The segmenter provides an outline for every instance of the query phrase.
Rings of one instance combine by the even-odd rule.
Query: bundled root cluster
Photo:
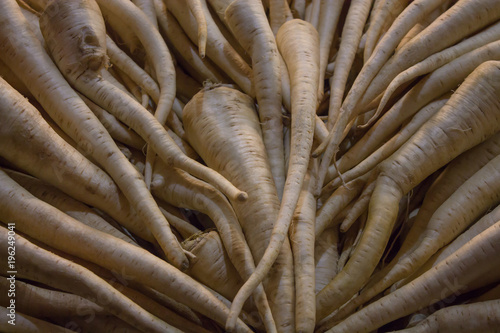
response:
[[[0,0],[0,332],[333,332],[500,332],[500,64],[500,0]]]

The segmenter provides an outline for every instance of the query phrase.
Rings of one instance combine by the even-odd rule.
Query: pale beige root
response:
[[[329,55],[340,16],[344,1],[342,0],[321,0],[319,5],[320,9],[317,28],[319,36],[320,50],[320,72],[318,87],[318,93],[317,95],[319,104],[323,98],[324,92],[324,87],[325,73],[328,62]]]
[[[290,94],[291,92],[290,79],[286,64],[285,63],[281,55],[280,64],[281,77],[282,89],[282,104],[283,102],[282,110],[282,114],[286,114],[286,111],[290,112],[291,108],[291,98]],[[322,143],[328,136],[329,132],[325,123],[320,117],[316,115],[315,117],[314,132],[314,138],[317,142]]]
[[[0,200],[0,219],[10,224],[15,219],[16,229],[71,255],[87,260],[110,270],[126,273],[129,279],[136,282],[158,290],[180,300],[188,306],[220,323],[224,323],[230,310],[221,302],[194,280],[174,267],[145,250],[84,225],[53,207],[35,198],[2,172],[0,172],[1,181],[0,196],[4,198],[9,197],[7,205],[5,199]],[[143,325],[158,325],[161,321],[143,321],[142,324],[138,321],[150,315],[142,312],[138,317],[139,310],[130,304],[126,313],[123,308],[115,314],[120,317],[134,323]],[[30,266],[40,265],[44,268],[36,271],[50,275],[50,268],[60,273],[66,272],[50,263],[40,261],[31,262]],[[243,322],[238,321],[237,332],[249,332],[248,328]],[[80,284],[74,284],[75,278],[72,274],[68,287],[77,288]],[[29,256],[34,257],[34,253],[41,253],[41,249],[31,251]],[[42,282],[50,285],[54,283],[53,278]],[[75,246],[74,242],[68,242],[68,239],[77,240],[80,246]],[[132,317],[123,318],[130,312],[135,313]],[[16,212],[21,210],[27,213],[20,216]],[[61,279],[57,279],[57,286],[61,288]],[[28,268],[27,264],[18,266],[18,272],[21,266]],[[145,328],[146,331],[155,331],[156,329]],[[20,245],[19,236],[15,244]],[[122,298],[121,304],[128,302]],[[18,251],[16,259],[20,259]],[[115,293],[115,297],[122,297]],[[105,287],[101,284],[101,290]]]
[[[171,13],[167,11],[161,0],[155,0],[155,3],[158,8],[157,13],[161,29],[167,38],[167,40],[173,47],[173,51],[178,53],[176,55],[176,60],[185,67],[189,66],[192,70],[190,71],[192,75],[196,74],[196,80],[200,82],[208,81],[214,83],[228,82],[226,76],[221,71],[210,59],[200,57],[197,51],[196,45],[192,43],[188,36],[185,34],[177,20]]]
[[[148,312],[169,324],[183,331],[191,333],[208,333],[208,330],[204,329],[201,322],[199,322],[198,318],[192,319],[186,318],[182,315],[182,311],[179,311],[179,304],[175,305],[171,299],[167,304],[164,305],[154,299],[150,296],[145,294],[142,290],[139,290],[116,283],[112,284],[116,289]]]
[[[388,29],[395,19],[404,9],[408,4],[409,0],[386,0],[384,1],[378,1],[373,10],[374,13],[370,19],[369,26],[366,33],[366,41],[363,56],[365,62],[369,59],[377,43]]]
[[[341,106],[344,98],[344,94],[349,77],[349,73],[355,71],[354,63],[358,46],[362,33],[362,28],[367,19],[371,1],[369,0],[359,0],[352,3],[347,14],[345,26],[342,31],[341,41],[335,61],[337,70],[336,69],[331,81],[331,91],[329,105],[327,127],[330,131],[328,138],[323,141],[313,153],[313,157],[318,157],[320,152],[327,148],[322,157],[319,170],[316,194],[319,193],[320,189],[323,185],[327,170],[332,158],[335,163],[334,155],[337,153],[338,148],[331,145],[327,147],[327,143],[333,136],[335,132],[333,129],[338,120],[343,121],[345,115],[341,110]],[[344,133],[338,133],[345,137],[345,133],[352,126],[348,121],[343,129]]]
[[[132,0],[133,3],[143,12],[144,12],[149,20],[158,31],[158,23],[156,19],[156,15],[154,6],[152,0]]]
[[[228,42],[224,37],[210,15],[207,15],[208,9],[207,4],[203,1],[202,5],[207,20],[208,30],[206,55],[222,70],[246,93],[252,96],[255,96],[252,83],[252,70]],[[178,0],[166,0],[167,8],[177,19],[186,33],[193,42],[197,41],[197,34],[195,18],[191,14],[186,6],[180,6],[175,3]]]
[[[339,258],[337,264],[337,275],[342,272],[348,261],[352,256],[357,244],[358,244],[363,231],[364,226],[367,218],[367,214],[363,214],[359,219],[355,221],[354,226],[348,230],[343,236],[342,242],[342,248],[339,254]],[[321,290],[327,289],[329,285],[327,285]],[[319,322],[322,323],[323,319]],[[330,284],[332,280],[328,283]]]
[[[175,207],[168,204],[164,202],[157,200],[160,209],[167,219],[169,220],[171,225],[180,233],[183,238],[188,238],[193,235],[202,231],[184,219],[172,213],[171,209]]]
[[[421,236],[420,240],[413,248],[411,252],[399,259],[398,266],[400,274],[394,273],[398,271],[395,267],[392,273],[394,279],[387,280],[396,280],[395,275],[401,277],[401,270],[405,271],[405,276],[416,271],[441,248],[455,239],[455,244],[451,246],[449,251],[445,251],[436,259],[437,263],[459,246],[466,242],[468,237],[473,237],[480,229],[482,223],[477,226],[479,230],[473,228],[463,234],[461,238],[454,239],[463,232],[477,219],[483,215],[490,207],[498,205],[500,198],[497,194],[500,184],[498,171],[500,162],[500,157],[496,156],[470,177],[434,212]],[[477,202],[469,200],[470,197],[478,198]]]
[[[407,285],[365,307],[338,324],[328,331],[329,333],[346,332],[369,332],[384,324],[423,308],[451,295],[459,296],[462,287],[482,279],[482,277],[493,272],[500,258],[495,253],[498,249],[500,234],[500,221],[499,221],[476,237],[435,267]],[[466,323],[476,323],[476,321],[466,321]],[[492,318],[496,318],[495,314]]]
[[[116,45],[116,44],[108,35],[106,38],[106,43],[107,55],[109,56],[111,64],[115,66],[129,75],[131,79],[135,82],[157,103],[159,99],[160,93],[158,85],[138,64]]]
[[[100,278],[87,269],[41,248],[35,245],[16,233],[16,277],[23,278],[43,283],[49,286],[87,298],[96,300],[98,305],[105,306],[107,311],[137,328],[154,332],[161,332],[166,328],[170,328],[173,333],[179,331],[153,316],[134,303],[116,290],[104,280]],[[8,230],[4,227],[0,227],[1,236],[1,247],[6,251],[8,239],[7,234]],[[7,216],[2,214],[1,218],[8,223],[10,219],[7,212]],[[7,265],[7,258],[2,258],[2,264]],[[15,222],[17,228],[19,223]],[[4,179],[1,184],[5,184]]]
[[[171,310],[175,314],[179,315],[181,319],[185,319],[199,326],[203,325],[199,314],[197,314],[187,306],[156,290],[145,286],[141,284],[137,284],[133,283],[133,288],[141,294],[146,296],[150,299],[159,304],[163,307]],[[123,293],[128,294],[125,287]],[[163,311],[165,314],[169,314],[167,312]],[[173,316],[170,316],[173,321]]]
[[[205,285],[216,291],[229,300],[233,299],[243,282],[230,260],[222,244],[220,237],[216,231],[210,231],[196,234],[183,242],[182,245],[184,249],[192,253],[196,257],[191,262],[189,269],[185,272]]]
[[[366,302],[377,293],[382,291],[383,287],[375,289],[373,287],[385,279],[401,258],[410,254],[416,246],[423,238],[427,226],[433,215],[438,209],[463,183],[488,162],[500,153],[500,134],[497,133],[487,140],[463,153],[452,161],[448,165],[437,177],[432,183],[426,193],[422,204],[408,233],[404,236],[404,240],[396,255],[389,264],[384,267],[378,272],[372,275],[361,294],[346,305],[336,314],[337,320],[345,317],[351,313],[360,305]],[[385,286],[390,287],[390,283]]]
[[[180,169],[170,167],[162,163],[158,162],[155,166],[156,173],[154,175],[152,186],[153,193],[157,196],[170,203],[177,206],[201,212],[207,215],[218,230],[225,248],[231,261],[242,278],[245,279],[255,270],[254,260],[241,229],[240,225],[232,207],[226,198],[212,186],[200,180],[193,177]],[[267,299],[261,286],[260,287],[255,290],[254,296],[258,311],[262,317],[266,330],[272,331],[274,326]]]
[[[130,3],[111,0],[103,1],[97,1],[102,12],[111,12],[116,13],[128,21],[128,25],[133,28],[146,52],[146,71],[150,66],[160,88],[160,95],[154,113],[156,119],[162,126],[167,121],[176,95],[175,74],[174,63],[169,50],[158,30],[154,5],[152,1],[144,1],[145,11],[152,17],[148,20],[148,15],[145,14]],[[156,149],[148,141],[145,176],[146,186],[149,187],[151,173],[149,172],[154,162]],[[100,98],[100,104],[94,94],[89,93],[91,89],[83,89],[80,80],[75,80],[80,83],[80,90],[84,90],[87,96],[92,95],[93,100],[102,106],[104,106],[106,98]],[[100,43],[99,48],[105,49],[105,42],[103,46],[102,36],[96,33],[94,36]],[[164,245],[162,241],[160,243],[162,247],[166,248],[171,247]],[[61,67],[61,61],[57,61],[58,66]],[[54,47],[49,47],[54,54]],[[128,125],[137,130],[129,122]],[[65,74],[67,78],[72,75]]]
[[[301,20],[294,19],[283,24],[276,37],[278,48],[284,59],[290,76],[291,88],[291,147],[288,172],[280,208],[271,236],[270,242],[254,273],[245,283],[238,293],[233,302],[229,319],[226,328],[230,328],[234,322],[238,309],[269,271],[278,256],[285,241],[294,211],[298,201],[301,189],[309,163],[310,152],[312,148],[314,133],[315,112],[317,105],[317,87],[319,75],[319,38],[317,32],[312,25]]]
[[[117,119],[111,114],[97,105],[87,98],[81,94],[79,94],[80,98],[85,102],[91,111],[92,111],[114,139],[124,144],[137,149],[141,149],[145,147],[146,143],[140,136]]]
[[[423,320],[419,322],[416,326],[396,331],[399,333],[473,333],[477,332],[492,333],[498,332],[498,327],[500,327],[500,300],[496,299],[495,300],[483,301],[470,304],[464,304],[451,306],[438,310]]]
[[[234,34],[249,53],[252,59],[252,66],[254,73],[253,82],[259,107],[258,111],[261,124],[264,142],[278,196],[281,201],[285,184],[285,174],[283,142],[283,130],[281,108],[282,99],[281,94],[281,68],[280,57],[274,36],[261,3],[255,0],[234,0],[227,8],[225,12],[225,20]]]
[[[500,220],[500,206],[498,206],[493,210],[486,214],[473,224],[450,243],[442,248],[426,261],[427,262],[411,275],[404,279],[399,281],[392,286],[390,290],[394,290],[408,283],[424,273],[436,265],[471,240],[476,236]],[[495,275],[490,276],[493,281],[489,281],[489,277],[485,277],[481,282],[482,286],[468,285],[465,291],[466,291],[489,284],[491,282],[496,282],[497,278]]]
[[[199,329],[202,324],[199,318],[190,308],[155,290],[133,280],[134,276],[124,267],[109,270],[90,262],[57,250],[47,245],[33,239],[29,239],[32,243],[43,249],[51,252],[60,257],[68,260],[89,270],[109,283],[118,291],[150,313],[181,329],[185,330],[192,327],[192,322],[198,329],[192,333],[203,332]]]
[[[40,25],[51,54],[60,69],[76,88],[102,107],[117,116],[117,111],[102,102],[103,98],[109,103],[117,102],[116,95],[111,92],[121,92],[107,81],[102,79],[99,74],[102,68],[106,67],[108,59],[106,53],[106,32],[103,18],[98,4],[92,0],[68,2],[51,1],[40,18]],[[180,268],[189,266],[188,260],[183,251],[169,227],[168,222],[159,210],[142,178],[137,177],[137,171],[128,162],[121,164],[117,161],[124,158],[116,153],[114,158],[101,156],[99,161],[104,167],[111,174],[146,225],[152,231],[169,261]],[[165,117],[168,115],[161,112],[171,98],[171,104],[175,95],[175,89],[170,87],[167,94],[163,93],[158,105],[156,116]],[[160,81],[160,90],[164,88],[164,82],[174,78],[168,67],[156,73],[161,76],[164,81]],[[168,50],[152,57],[159,63],[168,63],[169,54]],[[129,114],[129,117],[117,117],[130,126],[131,120],[137,117],[137,113]],[[122,15],[126,15],[120,5],[113,1],[106,1],[108,8],[122,9]],[[145,15],[130,2],[131,8],[123,9]],[[120,99],[121,111],[126,110],[123,104],[130,105],[126,100]],[[141,30],[154,29],[149,22],[142,22],[147,26]],[[163,119],[155,118],[159,122],[150,124],[159,127]],[[134,100],[126,94],[120,94],[124,97],[128,97],[130,101]],[[118,163],[123,170],[117,172]],[[133,125],[132,127],[136,132],[139,128]],[[136,27],[138,33],[145,33]],[[149,137],[139,131],[142,137]],[[144,114],[152,117],[146,110]],[[129,176],[124,178],[123,172]],[[161,45],[156,46],[161,49]]]
[[[441,16],[447,19],[437,19],[421,33],[422,38],[417,39],[408,44],[390,59],[389,58],[403,34],[410,29],[415,20],[422,18],[431,11],[438,7],[443,1],[434,1],[424,0],[413,2],[401,13],[377,47],[370,59],[363,67],[344,101],[341,114],[329,136],[328,142],[317,148],[316,155],[327,149],[325,163],[329,164],[332,156],[338,151],[338,147],[343,137],[343,133],[350,119],[354,118],[359,112],[363,104],[362,100],[369,102],[383,91],[394,77],[401,71],[407,68],[431,54],[439,51],[498,19],[500,7],[498,1],[484,2],[484,6],[475,6],[475,1],[461,0]],[[468,25],[464,22],[474,22],[475,24]],[[443,35],[442,30],[450,32]],[[432,39],[440,42],[430,42]],[[324,168],[320,168],[320,174]]]
[[[121,239],[131,244],[136,245],[136,242],[131,239],[122,232],[117,229],[101,217],[94,211],[90,208],[82,203],[72,198],[56,188],[37,179],[21,173],[3,169],[10,177],[36,197],[48,203],[83,223],[93,228],[107,233],[113,236]]]
[[[25,9],[21,6],[21,10],[23,14],[30,26],[31,30],[39,41],[40,41],[43,47],[45,48],[45,42],[40,30],[39,21],[39,14]]]
[[[344,154],[339,161],[339,170],[347,170],[359,163],[364,158],[365,158],[385,140],[407,119],[431,101],[452,90],[461,84],[467,76],[471,73],[481,64],[489,60],[496,60],[500,59],[500,42],[497,40],[464,54],[443,66],[428,74],[416,84],[385,113],[355,144],[349,151]],[[330,168],[333,173],[334,168]]]
[[[419,34],[419,38],[414,38],[397,52],[382,66],[380,70],[373,79],[360,99],[358,105],[355,110],[365,105],[385,90],[390,83],[399,73],[430,56],[447,48],[476,33],[482,29],[497,21],[500,17],[500,3],[493,1],[483,1],[481,6],[477,6],[475,1],[467,0],[460,0],[447,10],[435,20]],[[409,8],[416,2],[412,2],[407,8]],[[437,5],[441,1],[435,1]]]
[[[17,167],[61,190],[72,197],[89,205],[100,209],[107,213],[118,222],[135,234],[147,240],[152,240],[151,233],[143,228],[143,224],[133,211],[128,202],[111,178],[101,169],[92,163],[55,133],[31,104],[0,78],[1,91],[0,96],[0,112],[2,119],[0,130],[0,135],[3,143],[0,147],[0,155],[12,163]],[[29,132],[24,128],[29,124]]]
[[[45,288],[19,280],[15,280],[15,294],[16,292],[15,304],[16,312],[20,312],[36,318],[49,318],[66,317],[87,314],[105,314],[109,313],[104,308],[89,300],[80,296],[73,294],[56,290]],[[0,291],[5,295],[7,295],[11,286],[12,280],[2,276],[0,279]],[[0,306],[9,307],[9,299],[5,297],[0,300]]]
[[[337,266],[339,258],[338,245],[339,247],[339,233],[337,227],[332,227],[327,229],[316,239],[314,256],[316,265],[315,268],[315,293],[317,293],[331,281],[337,273]]]
[[[295,327],[297,332],[310,332],[314,331],[315,323],[315,275],[310,273],[315,271],[315,237],[314,230],[316,207],[316,200],[313,194],[315,183],[315,172],[317,169],[317,164],[315,160],[310,160],[308,171],[304,180],[299,199],[292,219],[292,223],[289,230],[289,235],[294,261],[296,299],[295,312]]]
[[[365,185],[360,195],[356,200],[356,201],[351,208],[343,220],[340,226],[340,232],[346,232],[356,221],[359,218],[367,211],[371,196],[373,192],[375,185],[374,177],[370,177],[370,178]]]
[[[48,44],[52,54],[66,54],[58,59],[58,65],[70,81],[80,90],[84,92],[102,107],[110,111],[121,120],[134,129],[138,134],[147,139],[148,143],[162,160],[182,168],[193,174],[214,184],[223,191],[226,195],[239,197],[240,200],[245,200],[246,194],[237,190],[219,174],[184,155],[161,125],[162,121],[159,110],[161,102],[161,97],[154,117],[139,104],[127,95],[122,93],[106,81],[101,79],[98,74],[92,67],[86,68],[75,68],[71,66],[73,60],[78,59],[78,55],[66,53],[69,46],[77,50],[79,44],[64,30],[58,30],[60,24],[64,25],[68,22],[55,22],[47,20],[42,20],[43,33],[47,36]],[[116,181],[136,181],[137,185],[134,196],[126,191],[130,200],[141,207],[136,208],[137,213],[144,216],[144,221],[157,237],[160,245],[171,262],[180,267],[187,267],[188,263],[184,253],[171,233],[166,220],[154,203],[145,183],[135,177],[131,179],[123,177]],[[105,36],[102,32],[103,24],[98,22],[97,13],[90,11],[81,12],[84,27],[88,22],[94,22],[96,26],[96,31],[89,32],[94,42],[88,46],[102,51],[105,47]],[[130,8],[121,8],[122,4],[113,3],[109,1],[105,3],[108,9],[125,10],[127,15],[131,15],[135,12]],[[158,62],[166,56],[163,52],[156,56],[161,58]],[[171,74],[167,68],[165,74],[164,80]],[[66,40],[65,45],[61,45],[60,39]],[[146,25],[143,30],[143,34],[149,29]],[[77,16],[73,11],[65,9]],[[163,89],[161,83],[160,79],[160,89]],[[162,96],[167,97],[162,92]],[[169,113],[174,117],[174,113]]]
[[[285,0],[269,0],[269,7],[270,25],[274,35],[276,35],[279,29],[285,22],[290,20],[293,18],[288,2]]]
[[[138,37],[130,26],[124,21],[122,17],[111,11],[107,12],[103,12],[103,16],[106,22],[111,28],[111,37],[116,39],[125,44],[125,45],[131,54],[133,59],[139,62],[145,62],[146,52]],[[118,34],[118,38],[114,37]]]
[[[402,197],[426,178],[464,151],[470,149],[498,131],[500,127],[500,119],[497,110],[499,102],[496,96],[500,86],[500,73],[499,62],[487,61],[474,70],[465,80],[444,106],[427,122],[394,154],[380,165],[380,172],[370,202],[367,225],[353,256],[341,273],[332,280],[328,289],[324,288],[317,298],[321,319],[337,309],[351,298],[366,283],[376,267],[389,240],[398,212],[398,203]],[[476,94],[480,94],[484,97],[479,101]],[[356,276],[356,283],[354,283],[352,276]],[[476,130],[470,131],[470,127]]]
[[[185,131],[183,137],[181,137],[171,130],[167,128],[167,131],[177,145],[185,155],[194,160],[201,160],[200,156],[196,153],[196,152],[189,144],[186,140]]]
[[[321,8],[320,5],[321,0],[308,0],[306,5],[306,9],[305,16],[304,20],[308,22],[316,29],[318,28],[318,22]]]
[[[233,0],[202,0],[207,6],[209,11],[214,22],[222,34],[229,43],[239,55],[247,64],[251,63],[250,55],[246,52],[238,40],[231,32],[225,20],[225,10],[227,7]]]
[[[111,333],[115,329],[127,329],[127,332],[138,331],[134,327],[129,325],[115,317],[110,316],[104,308],[82,297],[72,294],[43,288],[21,282],[16,280],[16,305],[17,311],[39,318],[47,318],[54,322],[59,323],[64,327],[74,329],[78,326],[83,327],[87,330],[104,330]],[[197,333],[199,332],[208,333],[208,331],[190,321],[183,318],[139,293],[118,283],[113,283],[112,280],[108,280],[116,289],[132,300],[146,310],[176,327],[190,333]],[[8,281],[4,278],[0,278],[1,283],[0,290],[7,286]],[[109,319],[107,320],[101,320],[102,315]],[[109,326],[110,323],[114,323],[119,326]]]
[[[256,262],[260,260],[268,243],[279,208],[279,202],[265,151],[261,129],[252,98],[228,87],[214,87],[206,89],[194,97],[186,106],[183,112],[184,123],[190,144],[195,148],[207,164],[247,191],[249,198],[246,203],[239,203],[231,200],[235,212],[239,220],[251,251]],[[284,323],[278,330],[289,330],[293,325],[293,267],[290,245],[286,242],[270,274],[263,282],[275,321]]]
[[[327,128],[330,130],[338,118],[349,76],[354,63],[357,49],[357,44],[361,38],[362,34],[361,26],[364,26],[368,17],[370,6],[372,0],[354,0],[350,6],[346,18],[346,22],[341,34],[341,40],[338,52],[335,58],[335,63],[333,71],[333,76],[330,81],[330,100],[328,114]]]
[[[370,124],[386,105],[390,97],[402,86],[423,75],[430,73],[464,55],[494,42],[500,38],[500,23],[496,23],[484,30],[458,43],[432,55],[402,72],[395,77],[384,92],[377,109],[376,115],[365,125]]]
[[[99,74],[104,80],[108,81],[112,84],[117,88],[125,93],[136,101],[141,103],[142,96],[138,85],[133,82],[125,73],[118,68],[109,67],[105,68],[99,69]]]
[[[327,189],[333,189],[341,185],[343,181],[348,182],[362,175],[376,167],[382,161],[393,153],[420,128],[423,123],[424,123],[446,103],[450,95],[449,93],[428,104],[419,110],[405,126],[400,131],[396,133],[387,141],[377,149],[370,155],[349,170],[344,170],[346,169],[345,165],[352,165],[352,163],[342,163],[342,157],[339,161],[337,165],[342,174],[342,179],[339,177],[334,178],[324,187]],[[336,172],[334,170],[334,166],[330,166],[329,171]],[[348,161],[347,156],[344,162]],[[350,154],[348,156],[354,156],[354,154]],[[330,179],[329,175],[327,175],[327,179]]]
[[[197,23],[198,29],[198,42],[197,44],[199,49],[199,53],[202,59],[205,57],[207,40],[207,21],[205,16],[208,12],[204,10],[201,0],[186,0],[191,12],[195,18]]]
[[[401,49],[404,45],[410,41],[429,25],[450,7],[451,0],[447,0],[423,19],[423,20],[416,24],[402,39],[398,45],[395,50],[396,52]]]
[[[316,237],[319,237],[323,231],[329,227],[336,226],[333,222],[335,217],[339,214],[346,208],[348,204],[360,195],[370,175],[364,175],[336,189],[328,198],[320,209],[318,210],[316,218],[315,231]]]
[[[173,102],[175,95],[176,88],[173,84],[175,77],[174,65],[169,51],[157,28],[154,27],[143,13],[131,4],[112,1],[105,1],[103,2],[97,1],[103,12],[106,13],[112,12],[120,15],[122,19],[128,20],[128,25],[133,28],[135,33],[146,51],[148,59],[151,64],[152,70],[160,88],[160,96],[156,106],[155,116],[161,124],[164,124],[172,107]]]

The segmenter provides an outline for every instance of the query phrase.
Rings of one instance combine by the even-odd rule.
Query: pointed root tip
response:
[[[181,271],[186,272],[190,265],[189,260],[186,256],[186,259],[182,261],[178,267]]]
[[[187,271],[190,265],[189,260],[187,257],[181,261],[173,259],[169,259],[168,257],[166,258],[165,258],[167,262],[179,270],[183,272]]]
[[[322,153],[323,152],[319,149],[320,147],[317,148],[317,149],[313,151],[311,155],[313,159],[314,158],[318,158]]]
[[[237,195],[237,200],[240,202],[245,202],[248,198],[248,194],[246,192],[242,191]]]

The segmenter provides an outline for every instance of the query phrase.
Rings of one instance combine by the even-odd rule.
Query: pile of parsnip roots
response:
[[[0,332],[147,332],[331,332],[500,332],[500,0],[0,0]]]

